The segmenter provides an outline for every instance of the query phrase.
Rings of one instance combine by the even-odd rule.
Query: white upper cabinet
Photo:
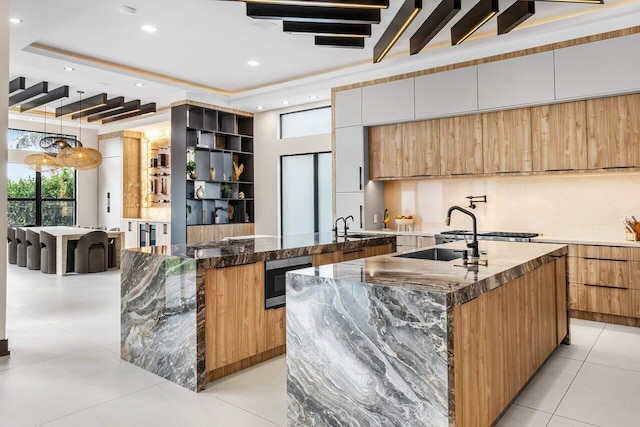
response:
[[[415,77],[415,118],[420,119],[444,116],[478,110],[478,89],[477,66],[472,66],[454,70]]]
[[[360,126],[341,128],[335,130],[335,166],[336,192],[349,192],[362,191],[364,184],[364,129]]]
[[[360,231],[365,228],[364,219],[364,192],[355,192],[353,193],[336,193],[336,205],[335,209],[336,213],[336,218],[352,216],[354,220],[353,221],[349,220],[349,229],[352,231]],[[339,229],[339,233],[342,234],[342,223],[338,225]]]
[[[371,125],[389,123],[414,119],[414,78],[408,78],[390,82],[366,86],[362,87],[362,120],[364,125]]]
[[[502,60],[478,65],[478,102],[480,110],[513,107],[513,106],[537,104],[555,100],[554,85],[554,69],[553,50],[536,54]]]
[[[335,128],[360,125],[362,122],[362,89],[360,88],[353,89],[335,92],[334,99],[334,112]]]
[[[638,91],[640,87],[640,34],[635,34],[555,50],[556,84],[556,99],[569,99]]]

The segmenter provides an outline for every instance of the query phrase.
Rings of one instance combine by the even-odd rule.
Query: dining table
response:
[[[31,230],[39,234],[42,230],[56,237],[56,274],[63,276],[67,274],[67,249],[69,241],[78,241],[83,235],[96,230],[96,229],[66,226],[38,226],[34,227],[24,227],[22,228]],[[120,269],[120,252],[123,247],[124,231],[100,230],[105,232],[110,239],[114,238],[115,248],[114,246],[115,269]]]

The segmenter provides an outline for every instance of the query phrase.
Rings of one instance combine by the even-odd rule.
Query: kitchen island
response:
[[[287,273],[287,377],[289,426],[334,425],[489,426],[500,416],[520,390],[560,343],[569,339],[567,310],[566,245],[480,241],[481,265],[464,265],[461,259],[446,261],[406,258],[387,255]],[[453,242],[437,248],[464,249],[464,242]]]
[[[387,253],[395,251],[395,236],[333,237],[329,232],[315,234],[277,237],[262,236],[226,239],[222,241],[182,245],[129,249],[122,251],[121,270],[121,358],[194,391],[203,390],[208,382],[285,353],[285,307],[265,310],[265,262],[304,256],[311,256],[313,266]]]

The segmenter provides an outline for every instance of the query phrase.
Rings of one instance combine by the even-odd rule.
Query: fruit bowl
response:
[[[403,218],[405,219],[395,219],[396,224],[399,225],[413,225],[414,221],[414,219],[413,218],[409,219],[407,218]]]

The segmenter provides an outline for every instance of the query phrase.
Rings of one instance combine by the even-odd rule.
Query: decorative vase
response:
[[[204,199],[206,194],[205,191],[204,187],[200,186],[196,191],[196,198],[200,199]]]
[[[210,181],[215,181],[215,168],[211,167],[210,170]]]
[[[245,197],[245,196],[244,192],[239,192],[238,195],[238,199],[244,199]]]
[[[189,175],[192,180],[196,180],[198,177],[198,175],[194,172],[193,172]]]

